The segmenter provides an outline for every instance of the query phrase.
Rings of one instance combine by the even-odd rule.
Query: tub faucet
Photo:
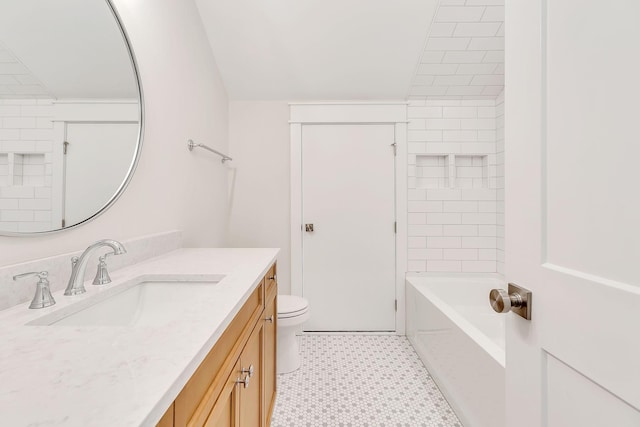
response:
[[[83,283],[87,264],[90,257],[97,249],[107,246],[113,248],[113,255],[120,255],[126,253],[124,246],[121,243],[114,240],[106,239],[95,242],[87,248],[77,260],[74,259],[70,278],[64,294],[68,296],[81,294],[86,292]]]

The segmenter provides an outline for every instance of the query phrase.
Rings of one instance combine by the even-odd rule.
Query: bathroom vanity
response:
[[[74,296],[63,296],[62,291],[54,292],[57,305],[39,310],[28,310],[28,302],[0,312],[1,366],[0,412],[6,425],[98,426],[268,426],[275,397],[277,308],[276,249],[203,249],[176,250],[113,272],[111,285],[94,286],[86,282],[87,293]],[[97,316],[94,312],[107,307],[117,307],[118,312]],[[110,304],[116,298],[125,303]],[[137,301],[137,306],[131,307],[130,301]]]
[[[249,427],[268,426],[273,408],[276,388],[276,324],[277,320],[276,299],[277,290],[276,281],[276,266],[273,264],[246,301],[222,335],[184,387],[158,424],[159,427],[198,426],[227,427],[244,426]]]

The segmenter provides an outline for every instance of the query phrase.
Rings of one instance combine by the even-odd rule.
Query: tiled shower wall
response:
[[[496,244],[497,252],[497,272],[504,275],[505,247],[505,165],[504,161],[505,157],[505,143],[504,120],[504,91],[496,98],[496,140],[497,180],[497,215],[496,219],[497,229],[496,228],[497,236]]]
[[[53,128],[52,120],[53,110],[53,101],[49,99],[2,99],[0,103],[0,229],[11,231],[27,230],[32,231],[51,229],[52,213],[52,172]]]
[[[503,217],[498,208],[499,189],[503,182],[503,174],[498,166],[496,101],[492,100],[418,100],[409,102],[408,165],[408,185],[409,191],[408,214],[408,270],[414,272],[499,272],[498,261],[499,218]]]

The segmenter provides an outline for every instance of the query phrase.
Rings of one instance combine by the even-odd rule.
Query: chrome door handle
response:
[[[266,321],[270,323],[273,323],[274,319],[274,315],[271,315],[271,316],[264,319]]]
[[[528,320],[531,320],[531,291],[528,290],[512,283],[508,283],[508,291],[501,289],[493,289],[490,291],[489,298],[490,303],[494,311],[498,313],[506,313],[511,311]]]

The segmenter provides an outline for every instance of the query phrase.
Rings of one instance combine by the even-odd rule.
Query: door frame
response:
[[[397,226],[396,231],[396,261],[395,284],[397,305],[395,333],[399,335],[405,335],[405,288],[404,284],[407,262],[407,154],[406,146],[408,121],[406,101],[379,102],[345,102],[289,103],[290,111],[290,195],[291,205],[290,209],[291,243],[291,294],[302,297],[302,241],[303,237],[302,226],[302,129],[304,125],[332,125],[385,124],[394,126],[396,148],[395,165],[395,205]]]
[[[89,219],[94,218],[103,212],[120,197],[134,173],[141,153],[141,139],[144,132],[144,123],[141,118],[144,113],[144,104],[136,100],[118,99],[67,99],[53,101],[53,140],[52,201],[52,222],[60,224],[64,217],[64,206],[66,195],[62,195],[65,187],[64,144],[67,138],[67,124],[106,123],[137,123],[139,126],[137,147],[127,177],[123,178],[123,182],[110,201]],[[67,229],[75,225],[63,227]]]

